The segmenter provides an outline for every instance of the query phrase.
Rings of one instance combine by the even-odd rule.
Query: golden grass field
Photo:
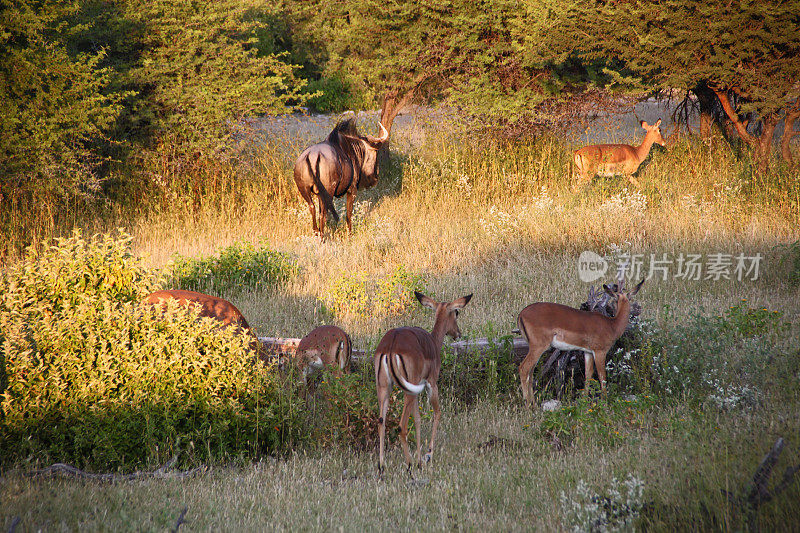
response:
[[[443,423],[434,462],[411,480],[406,475],[399,446],[389,446],[387,480],[376,480],[376,451],[310,447],[282,457],[215,465],[193,477],[107,483],[57,478],[27,478],[21,469],[3,473],[0,483],[0,527],[8,528],[18,515],[22,530],[162,530],[174,527],[184,506],[187,530],[324,530],[363,531],[378,528],[438,530],[601,530],[591,519],[598,511],[590,496],[621,489],[629,475],[643,483],[641,521],[610,523],[607,528],[659,530],[738,530],[748,527],[745,517],[720,491],[742,492],[760,460],[779,436],[788,443],[772,479],[775,484],[786,466],[800,463],[800,342],[800,287],[794,274],[792,244],[800,240],[800,187],[796,171],[784,170],[765,178],[753,177],[744,159],[719,138],[708,144],[685,138],[653,152],[638,174],[639,190],[620,178],[598,178],[588,187],[574,191],[570,162],[574,142],[553,138],[530,142],[486,142],[433,128],[394,136],[394,153],[377,186],[358,195],[353,236],[341,222],[324,242],[311,235],[310,215],[296,193],[290,173],[293,160],[311,138],[270,140],[250,150],[246,164],[213,182],[191,208],[168,203],[83,224],[91,231],[123,226],[134,236],[135,251],[160,268],[174,255],[205,256],[239,241],[262,243],[293,256],[300,270],[284,288],[220,295],[230,298],[262,336],[300,337],[316,325],[333,320],[322,305],[337,280],[350,275],[380,281],[400,266],[423,278],[428,294],[442,300],[475,294],[458,319],[466,337],[509,335],[520,309],[537,300],[579,305],[590,285],[579,280],[576,261],[581,252],[644,254],[646,270],[651,254],[675,259],[681,254],[763,256],[758,279],[685,280],[675,276],[647,281],[638,296],[644,318],[663,331],[691,324],[695,315],[716,316],[735,305],[780,312],[787,329],[734,343],[716,355],[721,368],[752,356],[756,349],[772,354],[795,374],[775,374],[765,361],[763,373],[747,382],[759,389],[759,401],[753,407],[725,410],[677,396],[646,399],[644,390],[629,406],[612,392],[608,400],[572,401],[576,418],[592,430],[561,444],[541,428],[548,415],[522,408],[521,395],[500,401],[484,400],[468,408],[443,397]],[[369,351],[387,329],[401,324],[431,327],[431,314],[417,305],[399,316],[351,315],[336,321],[351,334],[355,346]],[[800,485],[796,478],[786,491],[759,511],[757,523],[766,530],[798,530]],[[628,142],[639,141],[641,131],[618,132]],[[706,341],[700,331],[684,343],[702,346]],[[592,420],[596,412],[605,413],[600,428]]]

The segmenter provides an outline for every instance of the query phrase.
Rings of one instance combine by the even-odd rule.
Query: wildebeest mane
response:
[[[331,144],[337,152],[342,154],[352,162],[353,171],[358,180],[361,175],[361,167],[365,154],[365,147],[357,130],[353,117],[337,124],[327,138],[327,142]]]

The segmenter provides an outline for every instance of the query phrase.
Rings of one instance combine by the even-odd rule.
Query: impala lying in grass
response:
[[[597,312],[583,311],[559,304],[542,302],[531,304],[522,310],[518,318],[518,327],[530,346],[528,352],[518,369],[524,400],[528,406],[535,405],[531,375],[543,352],[551,347],[562,350],[580,350],[584,352],[585,366],[585,381],[584,390],[588,393],[588,385],[593,376],[596,365],[602,392],[606,393],[606,372],[605,367],[607,352],[625,331],[630,317],[630,298],[638,292],[645,280],[642,280],[629,294],[622,292],[621,285],[612,287],[603,286],[607,295],[616,301],[617,313],[612,319]]]
[[[193,291],[183,290],[161,290],[149,294],[144,301],[152,305],[163,306],[167,300],[176,300],[181,307],[188,307],[194,305],[200,305],[199,316],[212,318],[218,320],[225,326],[232,326],[240,328],[243,333],[252,337],[250,349],[266,362],[268,356],[266,349],[253,332],[243,314],[230,302],[221,298]]]
[[[386,424],[391,388],[394,383],[403,390],[405,402],[401,418],[400,439],[408,468],[411,472],[412,461],[407,440],[409,415],[413,412],[415,421],[417,450],[416,457],[417,466],[421,467],[421,425],[418,401],[418,395],[427,388],[434,415],[428,450],[424,458],[426,462],[431,460],[440,416],[440,408],[437,383],[441,366],[441,350],[445,335],[457,339],[462,335],[456,321],[458,313],[471,299],[471,294],[453,301],[440,303],[420,293],[414,292],[421,304],[435,310],[435,322],[431,332],[417,327],[403,327],[393,329],[386,333],[377,346],[374,360],[375,374],[380,413],[379,424],[379,475],[383,477],[385,461],[384,453]]]

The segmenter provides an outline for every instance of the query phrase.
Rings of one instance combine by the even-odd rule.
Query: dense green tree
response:
[[[50,196],[93,194],[99,187],[98,167],[102,158],[98,146],[106,141],[108,132],[120,112],[123,93],[107,91],[113,72],[100,66],[105,56],[102,49],[91,52],[77,53],[70,49],[69,41],[84,28],[71,23],[79,7],[78,2],[18,0],[0,3],[0,129],[0,202],[4,194],[9,199],[36,193],[41,201]]]
[[[782,117],[798,113],[795,103],[800,93],[800,3],[781,0],[758,2],[742,0],[672,0],[619,2],[604,0],[589,3],[549,0],[548,30],[534,46],[544,46],[562,59],[572,53],[585,60],[620,60],[623,68],[615,68],[610,62],[608,72],[613,78],[612,83],[649,91],[679,88],[696,91],[701,101],[709,91],[715,95],[742,140],[752,147],[755,160],[761,172],[767,170],[775,127]]]
[[[306,31],[327,47],[325,74],[340,73],[361,83],[365,92],[375,95],[382,105],[381,121],[390,128],[397,112],[414,99],[431,98],[444,99],[469,113],[477,113],[490,119],[513,120],[520,115],[534,111],[540,103],[554,95],[546,85],[554,79],[543,62],[520,47],[522,34],[537,31],[537,5],[532,3],[529,10],[520,10],[520,3],[514,0],[482,0],[477,2],[465,0],[413,0],[391,3],[368,1],[342,0],[343,1],[301,2],[293,8]]]
[[[157,145],[169,145],[170,149],[187,154],[214,156],[226,148],[246,118],[263,113],[283,113],[304,102],[308,96],[300,93],[305,82],[294,75],[295,68],[284,61],[281,53],[260,53],[256,45],[256,32],[263,27],[263,10],[257,10],[255,4],[236,0],[221,0],[213,2],[197,2],[185,0],[119,0],[124,16],[138,32],[132,36],[140,46],[132,68],[119,74],[139,91],[137,118]]]

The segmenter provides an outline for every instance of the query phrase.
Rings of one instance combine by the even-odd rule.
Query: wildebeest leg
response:
[[[316,211],[315,209],[313,200],[309,200],[308,205],[312,220],[312,228],[315,235],[319,233],[317,225]]]
[[[349,234],[352,235],[352,212],[354,204],[355,196],[355,192],[348,191],[346,201],[346,218]]]
[[[326,227],[326,217],[327,213],[322,197],[318,197],[319,201],[320,220],[319,225],[319,234],[323,239]]]

